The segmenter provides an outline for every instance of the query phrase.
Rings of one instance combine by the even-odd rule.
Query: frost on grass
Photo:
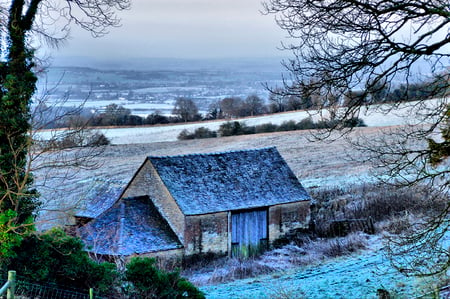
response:
[[[195,271],[186,270],[184,273],[190,280],[199,285],[215,284],[222,283],[270,274],[276,276],[287,271],[291,271],[301,266],[317,264],[326,260],[340,256],[352,254],[367,248],[369,242],[369,238],[366,234],[360,233],[353,233],[348,236],[330,239],[320,239],[305,241],[302,246],[298,246],[291,244],[270,251],[257,258],[242,260],[234,258],[230,259],[224,258],[220,260],[213,261],[213,265],[205,265],[203,269],[199,269]]]
[[[305,258],[314,258],[311,264],[291,268],[287,268],[283,271],[277,271],[267,275],[219,284],[200,286],[201,290],[205,292],[208,298],[249,298],[258,299],[283,298],[377,298],[377,289],[382,288],[386,289],[392,294],[396,294],[401,298],[411,298],[416,292],[414,288],[417,281],[412,278],[405,278],[400,273],[393,271],[388,260],[384,256],[380,236],[371,236],[361,235],[367,244],[368,250],[335,258],[325,258],[325,253],[329,252],[330,245],[326,243],[319,246],[321,253],[311,254],[296,250],[289,246],[276,251],[280,255],[285,255],[283,259],[294,260],[288,256],[286,251],[293,251],[301,254]],[[358,247],[359,242],[355,242]]]

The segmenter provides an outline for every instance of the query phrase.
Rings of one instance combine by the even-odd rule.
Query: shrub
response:
[[[145,123],[153,125],[154,124],[166,124],[170,122],[170,119],[166,116],[162,115],[157,112],[155,112],[147,116],[146,120],[145,118]]]
[[[158,298],[163,299],[181,298],[185,297],[189,298],[198,299],[205,298],[202,292],[197,289],[194,285],[184,278],[180,277],[179,272],[165,272],[159,269],[155,265],[157,261],[153,258],[146,258],[134,257],[126,266],[125,278],[129,282],[133,284],[132,292],[140,298]]]
[[[69,236],[60,229],[53,229],[45,233],[30,235],[24,238],[20,246],[15,249],[16,257],[12,259],[9,265],[9,269],[15,269],[23,277],[31,281],[41,283],[52,283],[59,286],[83,289],[94,288],[100,292],[105,293],[111,293],[111,287],[117,277],[117,273],[115,269],[115,265],[111,263],[103,263],[99,264],[91,260],[88,255],[83,249],[83,245],[80,239]]]
[[[108,145],[110,144],[110,140],[102,133],[97,131],[93,131],[89,129],[85,130],[68,130],[59,136],[54,136],[48,141],[41,144],[44,150],[51,150],[66,149],[80,147],[94,147]]]
[[[345,237],[341,237],[329,239],[326,239],[321,242],[314,242],[314,245],[312,249],[316,250],[317,252],[321,252],[324,256],[329,257],[336,257],[350,254],[367,247],[367,239],[361,234],[353,233]]]
[[[313,121],[312,118],[308,117],[310,118],[306,118],[297,123],[296,128],[299,130],[304,130],[315,129],[316,127],[316,126]]]
[[[22,228],[18,227],[14,227],[14,222],[13,220],[17,218],[17,212],[10,210],[6,210],[0,214],[0,269],[8,260],[8,259],[15,256],[15,247],[19,246],[23,239],[25,235],[30,233],[35,228],[31,225],[26,225]],[[30,220],[23,224],[31,224],[31,218]]]
[[[282,123],[282,124],[278,126],[277,131],[293,131],[298,129],[297,124],[296,125],[295,121],[291,120],[292,121],[286,121]]]
[[[90,136],[88,137],[86,146],[90,147],[94,147],[108,145],[110,144],[110,141],[103,133],[97,132]]]
[[[204,138],[212,138],[217,137],[218,133],[220,136],[231,136],[261,133],[268,133],[275,132],[300,130],[319,129],[324,129],[339,125],[335,120],[325,120],[314,123],[311,118],[306,118],[297,123],[293,120],[284,122],[280,125],[269,123],[267,123],[255,126],[248,126],[241,122],[236,121],[223,123],[219,128],[218,132],[212,131],[204,127],[197,128],[193,134],[184,128],[178,136],[178,140],[186,140]],[[354,118],[345,122],[344,126],[348,127],[361,126],[365,126],[364,122],[358,118]]]
[[[183,129],[180,133],[177,138],[179,140],[190,140],[194,139],[194,134],[189,132],[187,129]]]
[[[278,126],[271,123],[265,123],[267,124],[262,124],[255,127],[255,133],[265,133],[274,132],[278,130]]]
[[[195,130],[194,133],[190,133],[187,129],[183,129],[180,133],[177,138],[180,140],[202,139],[207,138],[213,138],[217,137],[217,132],[211,130],[205,127],[200,127]]]
[[[355,117],[345,121],[343,125],[343,126],[348,127],[365,127],[367,126],[362,119]]]
[[[236,121],[232,122],[228,122],[224,123],[219,127],[219,131],[218,131],[220,136],[233,136],[247,134],[245,133],[250,131],[249,130],[247,126],[243,123],[237,122],[239,121]]]
[[[194,138],[198,139],[203,138],[213,138],[217,137],[217,133],[215,131],[211,131],[211,130],[205,127],[199,127],[201,128],[197,128],[194,133]]]

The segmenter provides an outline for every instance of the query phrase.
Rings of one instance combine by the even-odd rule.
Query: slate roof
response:
[[[111,255],[127,255],[139,254],[172,249],[181,248],[182,246],[180,242],[167,223],[162,217],[147,196],[142,197],[121,199],[100,216],[79,229],[80,234],[88,251],[92,251],[98,254]]]
[[[148,157],[171,194],[174,198],[185,215],[194,215],[205,214],[223,211],[247,209],[300,201],[310,200],[309,196],[285,161],[275,147],[207,154],[197,154],[161,157]]]
[[[111,207],[119,198],[122,193],[124,189],[125,183],[121,181],[117,181],[103,180],[98,179],[94,181],[92,186],[84,196],[84,198],[78,205],[76,209],[74,214],[78,217],[95,218]]]

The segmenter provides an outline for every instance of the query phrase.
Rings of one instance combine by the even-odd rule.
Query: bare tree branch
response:
[[[361,137],[350,142],[362,151],[362,162],[371,163],[382,182],[404,186],[427,185],[432,190],[437,190],[445,199],[450,197],[450,106],[448,98],[450,91],[450,7],[447,0],[297,0],[266,0],[264,13],[275,15],[278,25],[290,35],[292,43],[283,45],[283,49],[292,51],[294,57],[284,63],[291,75],[284,82],[284,89],[279,94],[295,95],[302,99],[313,100],[320,116],[336,120],[336,125],[317,138],[326,138],[337,135],[330,132],[339,130],[346,136],[345,120],[376,111],[386,114],[398,112],[409,120],[406,126],[385,130],[384,136],[376,139]],[[423,275],[439,273],[447,269],[450,264],[450,254],[442,245],[441,240],[449,228],[449,210],[448,205],[438,217],[428,217],[407,235],[402,238],[392,240],[390,254],[397,268],[406,273]]]

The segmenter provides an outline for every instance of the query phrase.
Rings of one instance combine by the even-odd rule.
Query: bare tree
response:
[[[227,118],[231,118],[240,116],[241,108],[242,110],[243,101],[241,98],[237,97],[226,97],[219,102],[220,110],[222,113],[223,117]]]
[[[176,99],[172,112],[174,115],[178,115],[181,119],[181,120],[185,122],[197,120],[200,118],[198,112],[198,108],[194,101],[191,99],[181,97]]]
[[[256,95],[249,95],[244,101],[243,106],[243,110],[245,110],[245,115],[248,116],[253,116],[263,114],[266,112],[266,107],[265,107],[263,99],[262,99]]]
[[[352,142],[365,152],[366,162],[372,162],[385,182],[406,186],[429,183],[430,189],[439,190],[443,196],[449,196],[450,110],[448,98],[450,84],[448,67],[450,63],[450,7],[447,0],[409,0],[405,1],[389,0],[362,1],[358,0],[269,0],[264,4],[266,13],[275,14],[278,25],[289,33],[292,43],[283,45],[284,50],[292,51],[294,58],[284,62],[291,75],[284,83],[284,89],[276,92],[280,95],[293,95],[302,98],[320,98],[319,113],[328,118],[333,118],[335,125],[330,130],[345,130],[343,124],[350,119],[374,111],[385,113],[396,111],[408,117],[403,128],[385,130],[385,135],[376,140],[361,139]],[[391,251],[391,256],[399,256],[410,251],[401,251],[408,247],[416,249],[414,258],[405,259],[409,264],[397,265],[398,269],[408,269],[408,273],[424,274],[443,271],[450,265],[450,255],[447,250],[442,251],[442,238],[448,230],[448,206],[440,216],[430,218],[407,237],[400,239]],[[418,84],[427,91],[419,96],[414,92]],[[431,271],[430,263],[438,261],[440,266]]]
[[[272,104],[271,111],[274,113],[280,112],[284,112],[286,109],[286,104],[288,97],[285,93],[283,89],[279,88],[276,89],[271,91],[269,98],[269,101],[273,103]]]

